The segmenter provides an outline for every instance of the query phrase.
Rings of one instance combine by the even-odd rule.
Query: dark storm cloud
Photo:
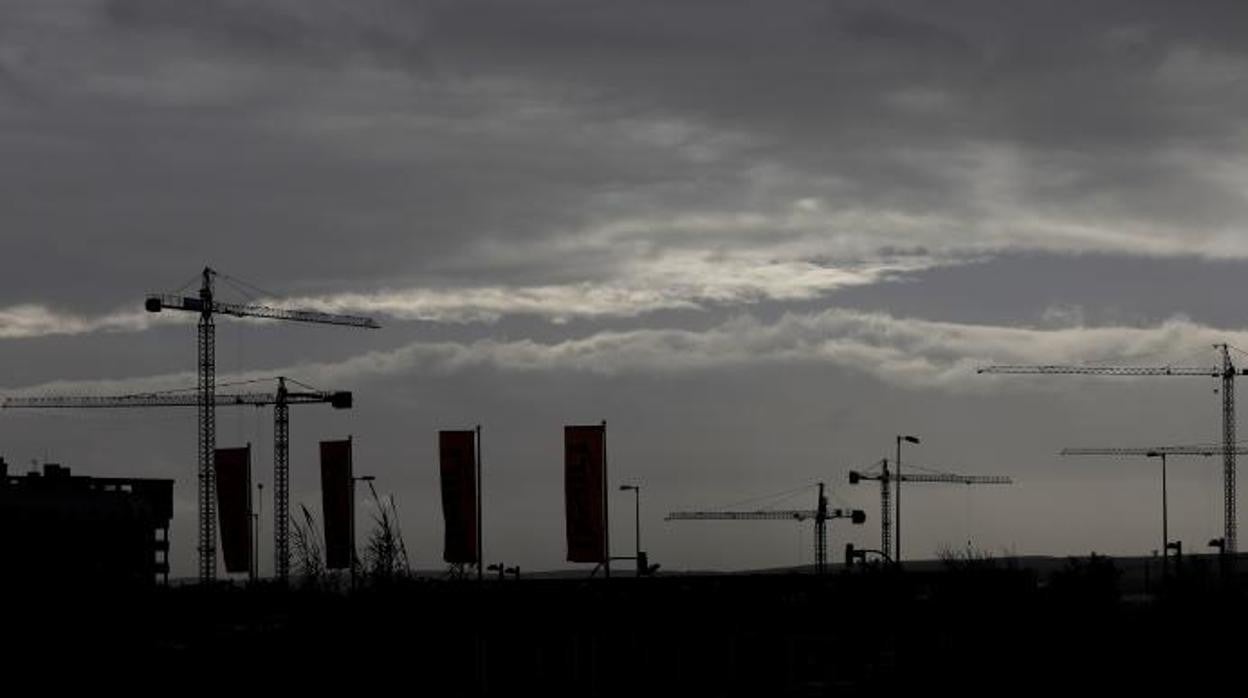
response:
[[[294,1],[246,2],[239,0],[211,0],[206,2],[170,3],[157,0],[109,0],[101,5],[104,17],[116,27],[142,37],[151,32],[167,32],[218,47],[224,52],[252,56],[258,60],[291,59],[322,66],[335,66],[361,57],[412,69],[419,67],[426,60],[423,49],[424,15],[421,3],[382,0],[360,3],[311,3]]]
[[[255,33],[271,39],[273,57],[237,56],[216,40],[228,35],[238,7],[197,33],[196,16],[142,7],[140,12],[84,13],[54,20],[37,13],[9,25],[6,39],[31,57],[20,79],[37,84],[46,101],[6,109],[7,202],[11,260],[27,260],[5,270],[6,299],[55,301],[80,308],[109,309],[138,288],[168,288],[181,282],[195,266],[154,279],[151,270],[184,268],[187,259],[212,261],[239,274],[295,293],[305,285],[320,291],[340,285],[359,290],[439,266],[441,275],[454,274],[454,253],[486,237],[522,237],[569,227],[586,188],[608,186],[624,177],[640,178],[641,160],[623,146],[607,144],[605,157],[618,154],[621,167],[597,169],[583,165],[589,131],[577,138],[574,115],[517,113],[542,103],[518,88],[435,83],[346,65],[375,39],[368,31],[362,37],[314,10],[306,21],[281,23],[266,15]],[[36,269],[75,269],[61,279],[58,291],[38,290]],[[127,251],[110,269],[90,265],[111,248]],[[340,59],[310,66],[285,60],[292,54]],[[314,29],[329,39],[299,39]]]
[[[5,298],[37,300],[35,268],[74,269],[53,302],[110,311],[135,290],[176,285],[202,259],[294,294],[393,287],[551,283],[612,278],[622,263],[675,248],[765,248],[779,238],[809,241],[807,254],[857,258],[881,247],[923,245],[934,251],[1049,246],[1167,255],[1178,248],[1214,256],[1244,254],[1242,237],[1230,234],[1245,212],[1236,144],[1245,104],[1243,51],[1229,29],[1243,18],[1234,4],[1210,4],[1193,13],[1168,3],[1053,4],[1005,7],[998,3],[672,3],[456,2],[450,3],[162,2],[116,0],[59,4],[19,3],[8,6],[1,38],[7,73],[44,100],[5,108],[6,207],[12,258],[38,262],[5,267]],[[794,201],[816,201],[828,216],[794,232],[782,224]],[[760,217],[753,226],[683,226],[682,217],[730,218],[747,213]],[[634,231],[589,245],[595,230],[640,220]],[[109,270],[90,263],[111,247],[127,249],[126,260]]]
[[[1021,194],[1041,211],[1076,206],[1092,218],[1186,220],[1194,216],[1208,225],[1234,223],[1244,213],[1241,192],[1166,161],[1167,150],[1189,148],[1212,155],[1238,142],[1245,105],[1243,47],[1226,28],[1242,25],[1244,10],[1232,4],[1202,5],[1200,13],[1169,3],[1122,3],[1021,5],[983,2],[924,5],[912,3],[717,3],[707,4],[633,3],[612,7],[556,4],[560,12],[512,3],[491,3],[487,9],[457,3],[435,18],[431,41],[447,63],[586,84],[601,102],[686,114],[758,135],[769,142],[759,153],[817,178],[844,178],[845,198],[913,210],[959,210],[978,203],[958,177],[965,145],[1003,147],[1018,160]],[[924,153],[935,157],[926,167],[909,156]]]

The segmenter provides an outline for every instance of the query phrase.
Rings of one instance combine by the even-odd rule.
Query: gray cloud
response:
[[[365,380],[418,376],[427,373],[455,373],[483,367],[505,371],[574,371],[606,374],[663,373],[743,367],[761,363],[823,363],[867,374],[878,380],[901,387],[990,392],[1003,384],[992,377],[974,379],[977,367],[988,364],[1086,364],[1090,357],[1106,365],[1214,366],[1213,351],[1198,356],[1191,349],[1224,341],[1248,347],[1248,331],[1230,332],[1177,319],[1151,327],[1066,327],[1045,329],[963,324],[893,317],[883,314],[834,309],[811,314],[786,314],[771,324],[744,315],[708,330],[648,329],[603,332],[556,342],[479,340],[470,343],[416,342],[394,350],[369,352],[334,363],[307,363],[271,370],[221,376],[227,382],[256,380],[277,374],[298,376],[322,385],[342,385]],[[99,381],[54,382],[21,389],[24,394],[86,393],[95,394],[147,392],[188,386],[188,374]]]
[[[0,385],[32,391],[120,391],[189,385],[194,339],[185,319],[141,314],[143,294],[176,289],[206,263],[259,285],[258,296],[379,314],[389,327],[374,334],[222,322],[219,357],[222,376],[290,375],[360,393],[353,413],[299,415],[300,462],[314,463],[314,436],[356,433],[362,455],[412,507],[411,535],[434,563],[437,526],[432,441],[411,434],[438,425],[489,423],[504,461],[491,514],[511,525],[496,543],[528,565],[558,564],[557,442],[551,425],[604,416],[621,428],[619,463],[654,487],[654,507],[721,501],[842,474],[838,467],[868,463],[901,425],[921,431],[931,461],[1024,476],[1029,485],[995,496],[978,534],[991,544],[1068,554],[1086,542],[1139,552],[1153,477],[1124,468],[1107,477],[1051,456],[1064,442],[1212,439],[1218,412],[1204,385],[1125,383],[997,380],[970,374],[978,361],[1209,363],[1212,342],[1245,343],[1234,293],[1247,255],[1243,113],[1248,113],[1242,3],[1142,2],[710,2],[424,2],[17,0],[0,4],[0,349]],[[192,415],[6,415],[5,449],[16,463],[49,453],[86,472],[117,474],[119,452],[133,474],[179,474],[178,565],[190,570]],[[787,562],[792,533],[740,532],[729,547],[714,532],[666,530],[654,543],[670,560],[735,565]],[[1209,479],[1194,473],[1175,514],[1192,540],[1212,532],[1200,505]],[[266,440],[271,428],[252,414],[223,416],[222,443]],[[950,499],[928,509],[916,499],[915,520],[947,521]],[[317,486],[311,475],[295,484],[309,498]],[[935,529],[915,532],[933,550]]]
[[[147,329],[151,324],[150,316],[142,312],[127,313],[121,312],[95,317],[84,317],[76,315],[59,313],[37,305],[20,305],[0,309],[0,339],[17,339],[55,335],[74,335],[102,331],[135,331]]]
[[[310,3],[276,0],[254,3],[235,0],[213,0],[188,4],[163,3],[156,0],[109,0],[101,4],[102,14],[111,25],[139,36],[152,32],[167,32],[210,45],[228,53],[250,55],[258,59],[294,59],[320,66],[341,64],[360,56],[412,68],[422,63],[423,10],[420,3],[380,0],[364,3]]]
[[[783,301],[811,299],[840,288],[880,283],[933,264],[930,259],[910,258],[850,267],[827,267],[815,261],[770,261],[747,255],[702,255],[669,255],[632,270],[619,282],[531,287],[505,287],[426,289],[395,289],[370,294],[352,293],[293,299],[258,298],[253,301],[259,305],[316,310],[325,312],[375,315],[393,319],[459,323],[492,322],[509,315],[533,315],[560,322],[579,317],[632,317],[667,309],[746,304],[761,300]],[[101,331],[144,330],[156,323],[188,319],[178,314],[149,315],[145,312],[121,310],[98,316],[86,317],[31,304],[0,308],[0,339],[82,334]]]

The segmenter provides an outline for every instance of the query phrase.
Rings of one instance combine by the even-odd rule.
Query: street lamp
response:
[[[260,525],[263,507],[263,483],[257,482],[257,505],[252,514],[253,522],[253,543],[250,576],[252,583],[258,579],[259,575],[260,543]]]
[[[900,498],[902,486],[901,453],[901,445],[903,441],[915,444],[920,444],[919,438],[912,435],[897,435],[896,440],[896,480],[895,517],[894,533],[895,537],[894,554],[895,561],[900,564],[902,558],[900,541],[901,537],[901,509]]]
[[[1145,456],[1151,458],[1160,458],[1162,469],[1162,502],[1163,524],[1162,569],[1162,579],[1163,585],[1167,578],[1169,550],[1168,527],[1167,469],[1167,453],[1163,451],[1149,451]]]
[[[619,487],[619,491],[633,491],[635,494],[635,557],[638,578],[643,575],[644,567],[641,554],[640,541],[640,485],[630,485],[626,484]]]
[[[350,573],[352,589],[355,589],[357,584],[357,575],[358,561],[355,529],[356,520],[355,504],[356,506],[355,485],[356,481],[363,481],[369,483],[370,490],[376,499],[376,494],[372,484],[376,477],[371,475],[363,475],[361,476],[352,476],[350,496],[351,501],[350,522],[351,552],[351,560]]]

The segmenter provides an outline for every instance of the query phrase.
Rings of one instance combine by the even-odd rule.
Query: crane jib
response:
[[[108,396],[78,396],[64,395],[11,397],[0,400],[0,408],[75,408],[79,409],[102,408],[195,407],[199,405],[199,396],[193,393],[175,394],[152,393]],[[288,394],[284,400],[285,404],[328,404],[335,409],[351,409],[353,405],[353,394],[349,391],[327,391]],[[258,407],[278,404],[283,401],[277,394],[267,393],[218,394],[214,395],[214,402],[218,407],[237,406],[253,406]]]
[[[376,329],[381,326],[372,318],[360,316],[344,315],[308,310],[290,309],[275,307],[221,302],[214,300],[208,306],[203,299],[192,297],[165,295],[150,295],[145,302],[145,309],[149,312],[160,312],[164,309],[181,310],[200,313],[220,314],[233,316],[352,326],[372,329]]]

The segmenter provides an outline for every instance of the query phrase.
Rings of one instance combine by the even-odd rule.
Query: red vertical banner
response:
[[[445,526],[444,549],[444,561],[450,563],[477,563],[479,554],[477,547],[476,431],[440,431],[439,437],[440,476],[442,501]]]
[[[353,481],[351,439],[320,442],[322,501],[322,513],[324,521],[325,561],[326,569],[342,569],[351,567],[353,547],[353,503],[352,499]]]
[[[567,560],[574,562],[605,563],[607,558],[604,489],[605,441],[605,425],[565,426],[564,438],[565,454],[565,502],[567,549]]]
[[[251,491],[250,446],[239,448],[215,449],[214,467],[221,542],[226,571],[230,573],[250,572],[252,551],[251,518]]]

